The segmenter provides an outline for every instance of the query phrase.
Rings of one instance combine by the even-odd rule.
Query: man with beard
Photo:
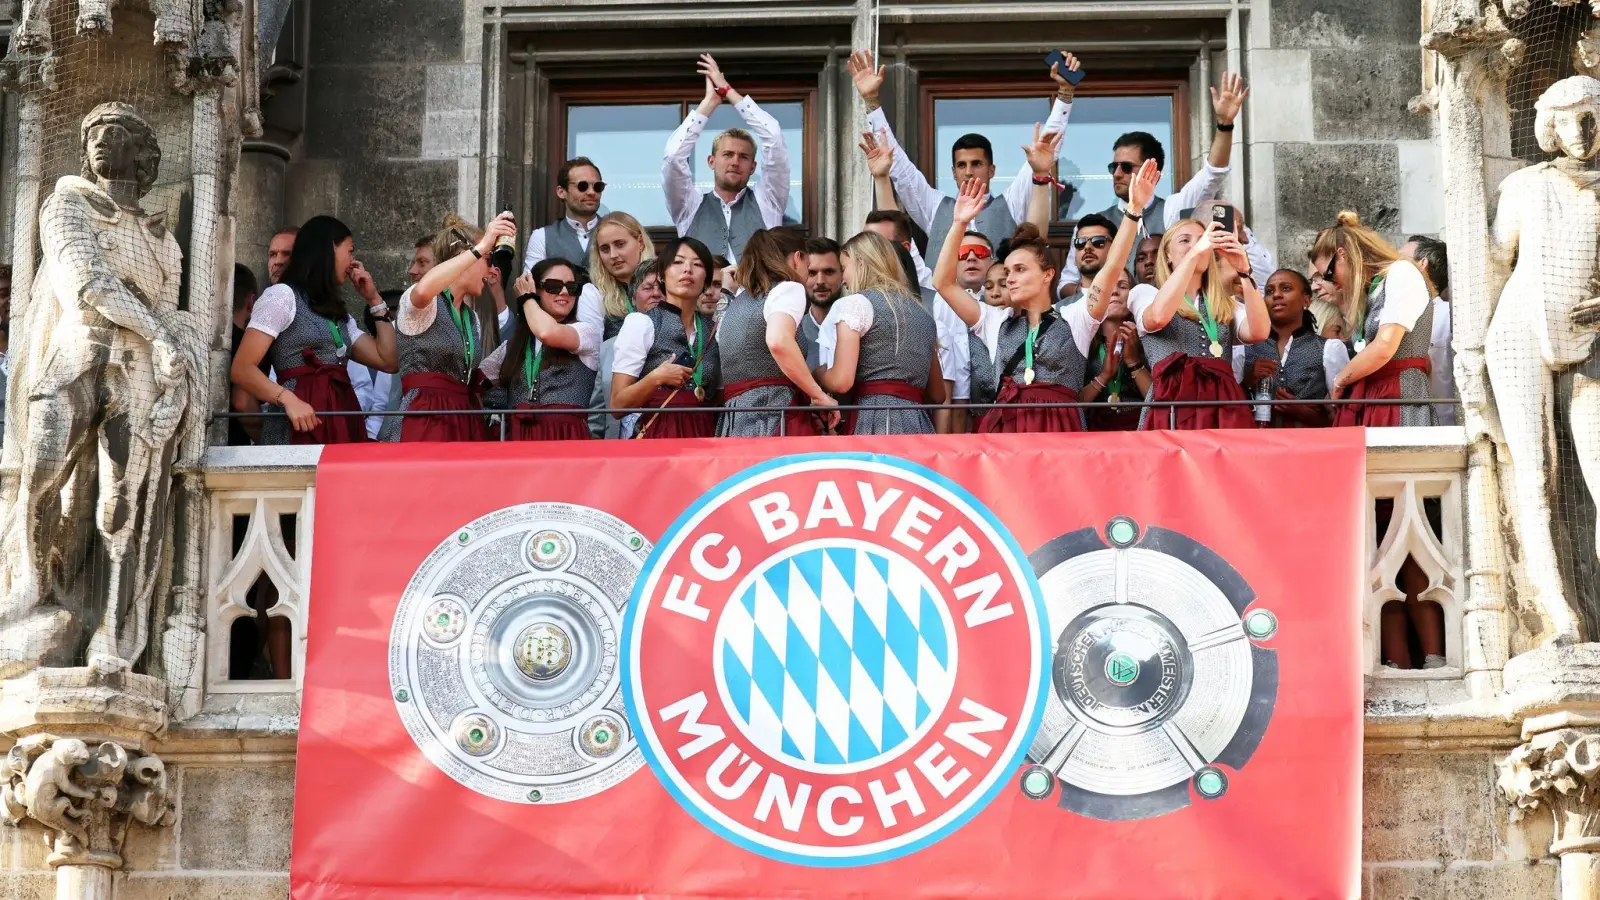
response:
[[[548,257],[561,258],[578,265],[584,265],[587,259],[591,235],[598,223],[601,198],[606,186],[596,165],[586,157],[576,157],[565,162],[558,171],[556,193],[564,207],[564,216],[552,223],[531,233],[525,252],[524,272],[530,272],[535,264]]]
[[[680,236],[695,237],[716,255],[722,255],[735,264],[754,231],[782,226],[790,189],[790,161],[780,124],[752,100],[733,89],[712,57],[703,53],[696,67],[706,80],[706,96],[670,137],[666,145],[662,176],[667,208]],[[707,163],[714,173],[714,189],[703,194],[697,192],[690,157],[711,115],[723,101],[732,103],[749,129],[728,129],[717,136]],[[749,182],[756,169],[758,151],[763,174],[761,181],[752,187]]]
[[[1134,261],[1134,276],[1136,284],[1145,284],[1154,285],[1156,276],[1156,263],[1160,240],[1158,237],[1146,235],[1137,246]]]
[[[1095,213],[1084,216],[1080,221],[1072,241],[1072,257],[1082,281],[1064,283],[1060,292],[1063,298],[1079,294],[1083,282],[1092,282],[1102,269],[1116,230],[1111,221],[1101,214]]]
[[[813,371],[821,364],[817,354],[817,335],[820,324],[833,304],[841,295],[843,288],[842,264],[840,258],[840,245],[835,241],[825,238],[813,238],[808,241],[806,247],[808,258],[806,281],[809,315],[802,318],[801,326],[812,352],[806,363]]]

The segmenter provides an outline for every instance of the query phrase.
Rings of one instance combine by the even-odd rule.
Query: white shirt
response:
[[[387,410],[393,376],[389,373],[371,369],[351,359],[346,366],[348,374],[362,410],[370,412],[381,412]],[[385,417],[371,416],[365,419],[365,428],[369,439],[376,440]]]
[[[592,370],[598,371],[600,366],[600,354],[602,343],[602,328],[594,323],[580,320],[569,324],[578,332],[579,344],[576,354],[580,361]],[[509,342],[502,342],[480,365],[479,369],[487,379],[494,381],[499,379],[504,363]],[[535,337],[530,336],[530,345],[533,352],[537,355],[543,343]]]
[[[614,353],[612,367],[612,374],[624,374],[642,378],[645,359],[654,342],[655,337],[653,320],[645,313],[634,312],[626,317],[614,340]],[[764,306],[764,317],[768,311]]]
[[[887,134],[887,140],[894,153],[890,179],[907,214],[926,231],[931,230],[933,219],[947,195],[932,186],[901,148],[881,107],[870,112],[867,117],[868,128],[875,134],[882,132]],[[1006,205],[1014,220],[1020,223],[1025,220],[1033,186],[1031,168],[1025,160],[1019,173],[999,200]],[[1044,135],[1064,131],[1070,115],[1071,104],[1055,99],[1042,131]]]
[[[783,281],[773,287],[763,304],[763,320],[769,324],[776,315],[786,316],[795,328],[799,327],[802,317],[808,314],[808,297],[804,285],[791,281]]]
[[[1452,325],[1450,304],[1436,296],[1432,302],[1433,316],[1431,341],[1429,355],[1431,367],[1430,378],[1430,392],[1433,397],[1441,399],[1454,399],[1456,395],[1453,373]],[[1452,403],[1435,405],[1435,418],[1439,425],[1454,425],[1456,421],[1456,406]]]
[[[410,301],[414,286],[408,287],[398,302],[400,308],[395,327],[400,334],[414,337],[421,334],[432,325],[436,317],[437,303],[430,303],[420,308]],[[588,323],[603,330],[604,313],[598,291],[591,290],[592,285],[586,285],[580,295],[577,305],[577,320],[581,323]],[[500,313],[499,322],[503,328],[509,321],[509,309]]]
[[[742,198],[745,192],[753,190],[766,228],[781,226],[790,191],[790,160],[780,125],[775,118],[760,108],[751,97],[745,95],[735,108],[758,143],[758,167],[762,174],[760,181],[737,194],[734,203]],[[669,138],[665,148],[662,179],[667,208],[680,236],[687,233],[706,195],[696,187],[690,158],[709,118],[692,109],[685,120]],[[731,223],[732,202],[721,201],[724,220]],[[732,248],[713,248],[714,255]],[[735,261],[731,252],[726,252],[731,263]]]
[[[247,328],[254,329],[274,339],[292,324],[297,314],[294,290],[287,285],[279,284],[268,287],[256,300]],[[357,340],[364,334],[353,317],[347,317],[345,324],[350,332]]]
[[[506,335],[511,324],[511,311],[509,305],[504,309],[500,310],[497,316],[498,329],[502,335]]]
[[[1379,317],[1379,325],[1399,324],[1408,332],[1412,330],[1421,314],[1434,302],[1425,279],[1418,268],[1408,261],[1402,259],[1391,264],[1384,277],[1384,305]]]
[[[1153,303],[1158,293],[1158,289],[1152,285],[1136,285],[1130,292],[1127,305],[1141,335],[1152,334],[1145,326],[1144,313]],[[1247,326],[1247,308],[1244,302],[1236,300],[1233,319],[1236,335]]]
[[[949,305],[933,290],[932,274],[917,246],[913,242],[909,249],[921,288],[927,292],[933,292],[932,312],[937,330],[937,353],[944,380],[952,383],[951,396],[953,400],[970,399],[970,348],[965,336],[965,324]]]
[[[1335,378],[1349,362],[1350,356],[1348,347],[1341,341],[1331,339],[1324,341],[1322,366],[1324,370],[1325,382],[1330,392]],[[1245,353],[1247,345],[1237,344],[1233,348],[1233,366],[1236,379],[1242,383],[1244,379]],[[1289,342],[1284,345],[1279,356],[1280,367],[1286,359],[1295,338],[1291,337]],[[1269,340],[1276,341],[1275,336]]]
[[[1163,209],[1163,231],[1170,229],[1181,217],[1181,213],[1215,197],[1231,167],[1213,167],[1207,161],[1177,193],[1167,198]],[[1059,284],[1081,283],[1081,276],[1076,261],[1076,251],[1068,251]],[[1257,256],[1264,253],[1269,261],[1271,255],[1256,242],[1253,234],[1247,226],[1246,231],[1247,242],[1246,249],[1252,260],[1252,274],[1256,273]],[[1264,274],[1258,276],[1258,284],[1263,284],[1274,268],[1269,267]],[[1126,213],[1127,201],[1118,199],[1117,208]],[[1148,231],[1141,221],[1139,236],[1149,235]],[[1250,249],[1252,243],[1257,247],[1257,252]],[[1073,240],[1078,236],[1074,228]]]
[[[978,337],[997,366],[1003,365],[1009,361],[996,359],[999,333],[1004,324],[1016,314],[1021,314],[1011,309],[984,304],[979,306],[979,319],[971,328],[972,333]],[[1074,341],[1080,353],[1087,357],[1094,336],[1102,320],[1096,320],[1089,314],[1086,302],[1081,299],[1055,307],[1064,322],[1071,328]]]
[[[548,255],[546,247],[545,231],[542,227],[533,231],[529,238],[525,253],[524,272],[530,272],[534,266]],[[586,224],[567,216],[565,221],[574,231],[581,247],[587,253],[592,235],[601,217],[597,215]],[[583,264],[584,260],[569,260],[574,263]]]

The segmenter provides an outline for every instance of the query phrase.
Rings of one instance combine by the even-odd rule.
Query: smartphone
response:
[[[688,350],[684,350],[679,352],[673,360],[674,364],[686,367],[693,368],[695,364],[694,358]]]
[[[1219,203],[1212,206],[1212,221],[1220,224],[1223,231],[1230,234],[1235,234],[1235,217],[1233,207]]]
[[[1056,49],[1047,55],[1045,64],[1047,68],[1059,64],[1059,72],[1067,80],[1069,84],[1076,85],[1083,79],[1086,73],[1082,67],[1075,71],[1067,68],[1066,54]]]

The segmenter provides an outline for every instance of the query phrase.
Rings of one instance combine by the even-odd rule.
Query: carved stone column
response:
[[[1554,838],[1549,850],[1560,858],[1561,900],[1600,900],[1600,643],[1566,647],[1547,647],[1514,657],[1504,669],[1509,715],[1522,720],[1523,743],[1498,762],[1500,790],[1512,804],[1511,821],[1547,809],[1554,818]]]

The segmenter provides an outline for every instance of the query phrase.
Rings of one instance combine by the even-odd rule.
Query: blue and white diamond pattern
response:
[[[738,725],[757,748],[805,768],[862,767],[913,739],[941,712],[950,695],[955,667],[953,626],[931,580],[911,562],[880,547],[854,541],[807,545],[774,559],[748,579],[719,617],[716,647],[718,679]]]

